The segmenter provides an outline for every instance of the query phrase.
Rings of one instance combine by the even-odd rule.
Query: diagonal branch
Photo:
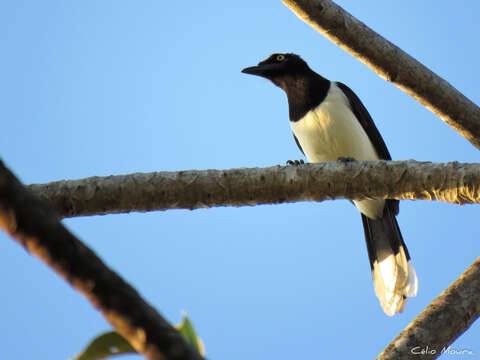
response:
[[[321,201],[331,199],[361,199],[376,197],[395,199],[412,199],[435,200],[459,204],[480,203],[480,164],[419,162],[410,160],[408,161],[357,161],[345,164],[337,163],[308,164],[297,167],[287,167],[279,166],[264,168],[248,168],[224,170],[196,170],[173,172],[160,172],[102,177],[94,177],[76,180],[30,185],[30,189],[49,204],[60,217],[69,217],[100,214],[173,209],[192,209],[219,206],[239,206],[304,201]]]
[[[418,101],[466,138],[476,147],[480,149],[480,108],[443,79],[396,46],[385,39],[330,0],[282,0],[298,17],[310,25],[330,40],[357,58],[373,70],[381,77],[393,83]]]
[[[203,359],[187,345],[179,333],[152,307],[142,299],[135,289],[109,268],[87,247],[60,224],[55,213],[26,189],[0,161],[0,227],[26,248],[30,252],[49,266],[81,293],[97,308],[116,330],[132,344],[136,350],[150,359],[166,360],[171,359],[180,360]]]
[[[410,324],[387,346],[377,358],[377,360],[396,360],[417,358],[426,359],[434,359],[444,353],[448,353],[448,346],[459,336],[468,329],[471,324],[480,316],[480,257],[453,283],[445,290]],[[471,350],[465,349],[466,355]]]

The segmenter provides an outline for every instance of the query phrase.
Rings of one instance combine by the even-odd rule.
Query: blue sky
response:
[[[166,170],[273,166],[301,156],[289,132],[287,100],[282,91],[263,79],[240,74],[240,69],[257,63],[274,52],[298,52],[320,75],[347,83],[362,99],[382,134],[394,159],[478,162],[478,150],[429,111],[302,22],[279,1],[201,2],[120,1],[11,1],[0,2],[0,75],[2,80],[0,116],[2,123],[0,156],[24,183],[42,183],[56,180]],[[410,301],[404,313],[391,318],[384,315],[374,293],[359,213],[346,200],[329,202],[100,216],[67,219],[63,223],[129,282],[171,322],[178,322],[186,310],[204,341],[209,359],[373,358],[480,254],[478,206],[461,206],[425,201],[403,201],[398,219],[419,278],[419,295]],[[97,311],[53,272],[0,233],[2,286],[0,339],[4,359],[65,359],[77,353],[96,334],[110,328]],[[479,100],[478,3],[456,6],[453,14],[450,2],[424,1],[344,1],[337,2],[352,14],[436,72],[477,104]],[[457,349],[469,349],[480,355],[480,324],[475,324],[453,345]]]

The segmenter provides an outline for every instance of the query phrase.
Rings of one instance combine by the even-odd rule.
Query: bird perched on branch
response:
[[[391,159],[389,152],[370,115],[360,100],[350,88],[339,82],[332,82],[311,70],[305,61],[295,54],[288,53],[272,55],[257,65],[243,69],[243,73],[264,77],[284,90],[288,99],[290,123],[294,138],[301,151],[310,163],[334,161]],[[418,281],[406,246],[403,239],[395,217],[399,210],[399,200],[370,199],[353,202],[361,214],[374,285],[375,292],[385,313],[391,316],[404,309],[408,297],[416,296]]]

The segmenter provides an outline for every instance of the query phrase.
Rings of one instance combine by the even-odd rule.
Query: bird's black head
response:
[[[296,122],[308,112],[320,104],[327,95],[330,85],[330,81],[310,69],[306,62],[297,55],[290,53],[281,54],[277,53],[267,58],[256,66],[249,67],[242,70],[243,73],[255,75],[263,77],[271,81],[284,90],[288,98],[290,119]]]
[[[290,53],[281,54],[277,53],[269,56],[266,60],[262,61],[256,66],[248,67],[242,70],[243,73],[260,76],[268,79],[277,85],[285,89],[285,81],[289,78],[295,78],[312,72],[305,61],[300,56]]]

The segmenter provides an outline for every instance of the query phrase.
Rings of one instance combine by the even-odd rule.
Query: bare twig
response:
[[[418,162],[412,160],[388,162],[383,161],[311,164],[294,167],[245,168],[241,169],[165,172],[89,178],[79,180],[61,181],[45,184],[30,185],[30,189],[43,199],[47,201],[60,217],[69,217],[87,215],[173,209],[179,208],[190,209],[218,206],[239,206],[304,201],[319,201],[344,198],[360,200],[371,197],[379,197],[395,199],[412,199],[435,200],[459,204],[480,203],[480,164]]]
[[[118,332],[130,342],[135,349],[150,359],[176,359],[180,360],[203,359],[187,345],[179,333],[160,316],[157,311],[142,299],[135,289],[109,268],[87,247],[60,224],[54,211],[30,193],[0,161],[0,227],[26,248],[30,252],[48,265],[80,292],[97,308]]]
[[[392,82],[414,98],[469,140],[475,147],[480,148],[480,108],[443,79],[396,46],[385,39],[330,0],[281,0],[288,7],[303,20],[333,42],[357,58],[377,73],[381,77]]]
[[[410,324],[389,344],[377,358],[377,360],[425,359],[434,359],[450,350],[448,346],[470,326],[480,315],[480,257],[452,284],[437,298]],[[467,352],[472,350],[463,349]]]

